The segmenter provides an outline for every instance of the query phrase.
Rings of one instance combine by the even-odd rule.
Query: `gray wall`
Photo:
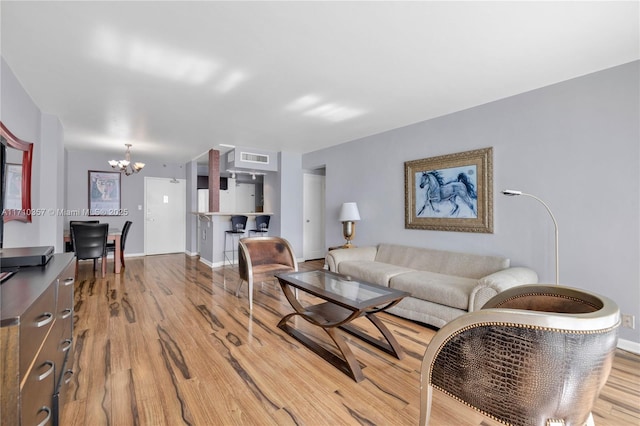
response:
[[[144,211],[138,207],[144,208],[144,177],[152,177],[186,179],[186,165],[167,162],[150,156],[138,153],[132,152],[133,160],[146,163],[145,167],[140,173],[129,176],[121,176],[121,208],[129,210],[127,216],[104,216],[96,217],[82,216],[64,217],[64,223],[67,228],[69,220],[87,220],[96,219],[115,227],[121,228],[126,220],[133,221],[126,243],[126,250],[128,254],[144,254]],[[111,154],[93,151],[67,150],[66,184],[67,192],[65,208],[71,210],[79,210],[88,209],[88,170],[105,171],[113,171],[107,162],[112,159],[119,159],[124,156],[125,146],[120,154]],[[191,231],[188,227],[186,236],[191,235]]]
[[[197,190],[195,190],[197,183],[198,166],[196,161],[190,161],[185,165],[186,187],[187,216],[186,219],[186,236],[185,249],[189,255],[196,255],[198,251],[197,230],[197,225],[198,217],[188,213],[197,211],[197,205],[198,201],[197,196]]]
[[[62,248],[62,223],[60,218],[55,215],[56,210],[63,207],[64,186],[61,181],[62,167],[64,157],[61,122],[55,117],[41,112],[20,83],[6,62],[1,57],[0,66],[0,119],[16,137],[34,144],[33,154],[31,204],[33,209],[44,209],[44,215],[33,215],[31,224],[13,221],[4,224],[4,247],[54,245],[59,252]],[[54,211],[53,215],[47,212]]]
[[[302,257],[303,249],[303,200],[302,196],[303,190],[302,155],[294,153],[286,153],[282,152],[279,156],[279,187],[277,204],[276,209],[279,213],[275,218],[277,223],[272,235],[279,235],[288,240],[298,257]],[[265,189],[265,197],[268,195]]]
[[[553,224],[544,207],[531,198],[505,197],[498,192],[503,189],[518,189],[538,196],[549,204],[559,223],[561,284],[587,289],[610,297],[618,303],[622,312],[635,314],[637,326],[640,319],[640,197],[639,62],[635,62],[463,111],[304,155],[302,167],[310,169],[326,165],[326,239],[328,247],[343,242],[337,215],[342,201],[357,201],[361,215],[355,243],[361,246],[387,242],[468,252],[505,255],[512,259],[512,264],[530,266],[539,273],[541,282],[555,282]],[[494,190],[494,234],[480,234],[404,229],[404,161],[493,146]],[[640,343],[639,330],[621,329],[621,338]]]

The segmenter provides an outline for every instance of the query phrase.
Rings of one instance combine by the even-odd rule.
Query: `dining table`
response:
[[[121,257],[120,253],[121,249],[121,238],[122,230],[119,228],[109,226],[107,241],[113,241],[115,245],[114,262],[114,273],[119,274],[121,271]],[[70,230],[66,229],[64,232],[64,243],[71,242]]]

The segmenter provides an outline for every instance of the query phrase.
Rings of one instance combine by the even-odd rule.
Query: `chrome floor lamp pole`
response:
[[[514,190],[503,190],[502,193],[508,196],[521,196],[519,195],[530,197],[536,200],[542,204],[545,208],[549,214],[553,222],[555,229],[555,263],[556,285],[559,285],[559,238],[558,225],[556,219],[548,205],[544,201],[537,197],[531,194],[523,193],[522,191]]]

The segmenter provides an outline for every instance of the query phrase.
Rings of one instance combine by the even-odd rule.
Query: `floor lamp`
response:
[[[542,204],[546,209],[550,216],[553,222],[555,229],[555,249],[556,281],[556,285],[559,285],[559,246],[558,229],[558,225],[556,220],[552,212],[549,207],[544,201],[537,197],[533,195],[525,193],[521,191],[515,190],[507,190],[502,190],[502,194],[509,196],[521,196],[519,195],[530,197],[536,200]]]

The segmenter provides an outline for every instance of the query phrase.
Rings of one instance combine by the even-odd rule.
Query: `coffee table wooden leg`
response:
[[[348,366],[350,372],[351,377],[357,382],[361,382],[364,378],[362,371],[358,362],[350,348],[344,338],[338,334],[336,332],[335,328],[327,328],[324,329],[338,347],[344,358],[344,360]]]
[[[391,332],[384,324],[384,323],[373,314],[364,314],[376,327],[386,339],[387,343],[381,342],[377,339],[367,334],[361,332],[357,329],[348,324],[340,326],[341,329],[361,339],[383,351],[399,359],[403,359],[405,355],[404,351]]]
[[[366,314],[366,316],[378,329],[383,335],[389,344],[395,356],[399,359],[403,359],[405,355],[404,351],[391,332],[384,324],[384,323],[373,314]]]
[[[310,350],[324,359],[338,369],[355,380],[357,382],[361,382],[364,378],[360,364],[355,357],[344,338],[339,335],[334,327],[328,328],[320,327],[329,335],[336,345],[343,357],[341,357],[328,350],[308,337],[303,333],[287,324],[288,319],[296,315],[303,315],[296,313],[291,313],[280,320],[277,326],[289,335],[301,343]]]

